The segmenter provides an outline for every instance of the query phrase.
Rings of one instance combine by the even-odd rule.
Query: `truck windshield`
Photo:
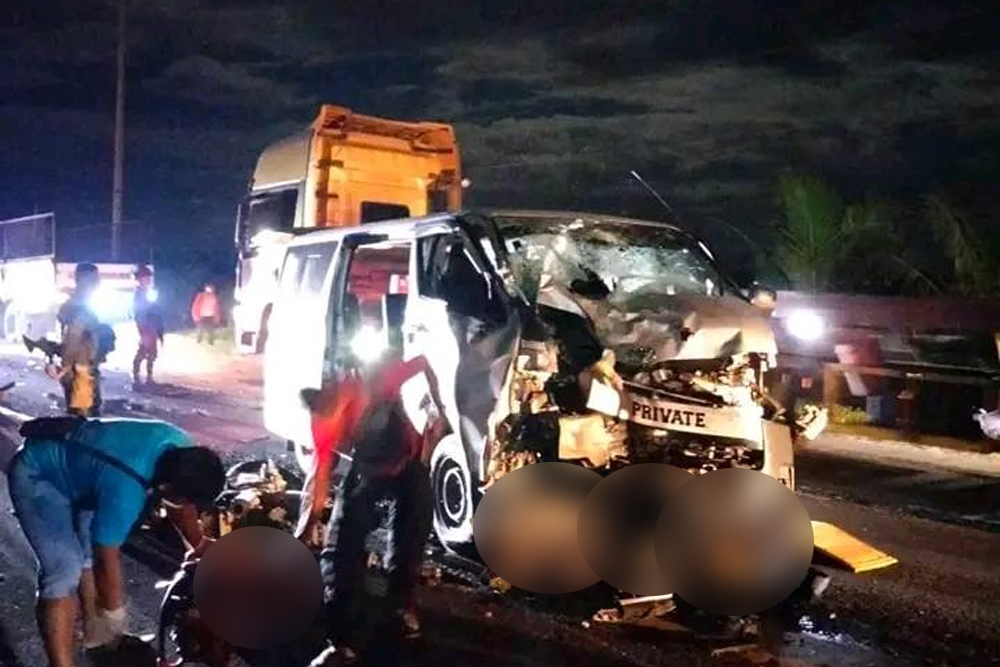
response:
[[[253,239],[262,232],[271,231],[277,232],[293,230],[298,196],[298,188],[290,188],[252,195],[246,205],[243,215],[241,234],[241,242],[248,246],[253,244]]]
[[[721,296],[724,280],[710,259],[698,244],[669,227],[644,223],[568,216],[501,216],[493,216],[511,256],[511,268],[520,287],[528,299],[535,300],[543,272],[556,282],[583,296],[602,298],[645,292]]]

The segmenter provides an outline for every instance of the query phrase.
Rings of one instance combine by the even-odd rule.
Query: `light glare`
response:
[[[786,327],[789,333],[794,337],[806,342],[812,342],[818,340],[824,335],[826,328],[824,320],[815,312],[808,310],[802,310],[791,313],[786,321]]]

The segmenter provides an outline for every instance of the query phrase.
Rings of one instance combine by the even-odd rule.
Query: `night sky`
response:
[[[1000,3],[937,0],[760,2],[735,0],[658,2],[515,0],[483,2],[194,0],[132,0],[129,41],[126,217],[151,223],[162,240],[176,227],[178,243],[228,271],[234,213],[259,150],[268,142],[306,126],[324,100],[381,116],[450,121],[457,125],[472,204],[587,209],[646,216],[663,215],[657,204],[627,174],[634,168],[656,185],[689,227],[712,241],[720,254],[740,264],[747,250],[727,223],[761,239],[777,215],[775,182],[784,170],[808,171],[826,177],[852,199],[871,194],[912,202],[921,192],[942,191],[978,214],[979,224],[1000,223],[994,208],[1000,194]],[[5,0],[0,42],[0,218],[53,209],[63,224],[99,223],[109,220],[115,32],[115,6],[98,0]]]

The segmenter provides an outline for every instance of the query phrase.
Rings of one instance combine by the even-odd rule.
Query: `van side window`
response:
[[[420,239],[419,283],[421,295],[445,301],[449,310],[458,315],[474,318],[490,324],[501,324],[506,321],[507,314],[505,305],[497,291],[499,287],[491,277],[481,273],[475,264],[462,236],[457,234],[448,234]]]
[[[321,291],[329,268],[337,247],[337,243],[325,243],[292,247],[288,250],[280,278],[280,290],[283,296],[292,296],[317,297]]]
[[[409,286],[410,243],[391,242],[360,246],[352,250],[348,260],[346,282],[338,307],[338,340],[347,345],[355,356],[363,360],[369,353],[373,355],[387,347],[401,349],[403,343],[402,326]]]

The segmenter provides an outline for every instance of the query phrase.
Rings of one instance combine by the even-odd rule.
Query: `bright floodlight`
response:
[[[112,319],[117,313],[117,302],[116,295],[114,291],[102,285],[95,290],[90,296],[88,305],[93,313],[102,321]]]
[[[369,362],[377,360],[381,355],[385,349],[386,345],[382,332],[370,326],[363,326],[353,338],[351,344],[352,351],[362,362]]]
[[[789,333],[794,337],[806,342],[816,341],[824,335],[826,328],[823,318],[813,311],[807,310],[802,310],[791,313],[786,320],[785,325]]]

